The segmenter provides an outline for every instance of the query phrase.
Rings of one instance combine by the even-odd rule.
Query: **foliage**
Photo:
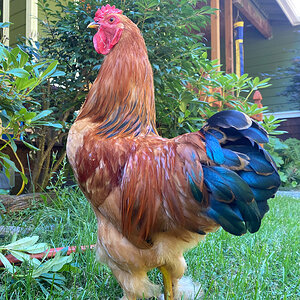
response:
[[[300,187],[300,140],[294,138],[290,138],[282,142],[279,138],[272,137],[269,144],[265,147],[270,153],[279,169],[279,172],[283,186],[290,187]]]
[[[52,113],[52,109],[43,109],[31,96],[34,89],[51,76],[55,76],[57,61],[49,59],[37,62],[30,61],[28,54],[18,47],[11,49],[0,43],[0,73],[1,77],[0,84],[0,139],[2,143],[0,150],[0,164],[4,169],[8,177],[10,167],[15,171],[20,173],[24,182],[27,182],[22,165],[16,153],[17,147],[15,140],[21,140],[27,146],[32,149],[39,150],[31,144],[27,133],[33,128],[37,128],[41,126],[51,127],[59,127],[61,126],[48,116]],[[21,172],[16,166],[9,156],[2,151],[8,146],[11,148],[17,159],[21,167]]]
[[[255,234],[246,234],[241,237],[235,237],[221,230],[208,235],[206,239],[185,255],[188,267],[187,274],[193,281],[201,283],[206,299],[230,299],[234,300],[247,299],[298,299],[297,293],[299,289],[299,268],[297,263],[299,259],[299,199],[290,198],[277,196],[269,201],[270,209],[262,221],[262,228]],[[77,246],[94,244],[97,240],[97,228],[96,219],[90,205],[78,188],[71,187],[56,190],[57,197],[49,204],[45,202],[14,214],[4,215],[2,226],[13,224],[24,229],[32,227],[32,235],[39,235],[41,241],[51,241],[51,248],[73,245]],[[2,273],[0,279],[0,299],[16,300],[27,299],[80,299],[85,300],[108,299],[119,299],[123,293],[109,269],[104,265],[95,262],[95,251],[88,249],[83,254],[79,251],[74,254],[72,263],[76,265],[78,269],[63,273],[66,279],[65,283],[59,286],[61,290],[54,288],[49,284],[43,284],[48,296],[42,290],[31,278],[30,272],[24,272],[25,277],[18,279],[6,276]],[[155,270],[149,273],[151,280],[157,284],[162,284],[161,275]],[[9,243],[11,238],[7,238],[8,242],[1,242],[1,244]]]
[[[228,109],[235,109],[243,112],[250,116],[255,116],[267,111],[267,107],[258,107],[258,105],[250,101],[254,91],[270,86],[267,79],[260,81],[258,77],[253,78],[245,74],[239,77],[235,74],[226,74],[222,71],[218,71],[215,62],[209,60],[205,51],[200,58],[192,63],[195,65],[195,73],[185,85],[189,87],[187,90],[183,84],[183,90],[178,99],[178,108],[171,113],[179,115],[177,121],[174,122],[174,128],[182,128],[174,134],[180,134],[185,132],[198,130],[202,126],[206,119],[210,117],[218,111]],[[264,117],[262,124],[270,134],[281,134],[276,129],[281,121],[277,120],[272,116],[268,117]],[[201,69],[201,73],[196,71]]]
[[[35,258],[31,258],[31,254],[43,253],[45,251],[45,258],[48,254],[47,249],[50,247],[45,243],[37,243],[39,237],[37,236],[26,237],[16,241],[16,235],[14,235],[11,243],[4,245],[0,245],[0,260],[4,267],[4,274],[1,275],[7,280],[20,281],[26,279],[32,281],[32,284],[36,283],[39,288],[43,291],[45,295],[49,294],[43,284],[46,283],[52,287],[59,289],[61,288],[59,286],[65,283],[65,277],[61,274],[56,273],[65,269],[67,264],[69,264],[72,260],[72,255],[68,256],[64,256],[63,250],[57,252],[54,258],[42,262]],[[12,255],[23,263],[21,268],[12,264],[5,255],[8,253]]]

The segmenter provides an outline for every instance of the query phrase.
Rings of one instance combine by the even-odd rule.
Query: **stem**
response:
[[[56,172],[64,159],[66,155],[66,150],[64,150],[64,151],[54,165],[52,169],[47,172],[48,173],[44,175],[44,179],[41,185],[42,189],[45,189],[48,183],[51,178],[51,174]]]
[[[254,90],[253,87],[247,96],[244,101],[244,103],[248,100],[251,94],[252,94]]]
[[[5,148],[6,148],[7,145],[9,145],[9,141],[8,141],[0,148],[0,152]],[[1,139],[1,140],[5,142],[5,140]]]
[[[58,169],[58,168],[66,156],[66,150],[64,150],[64,151],[61,155],[60,157],[54,165],[52,171],[54,174]]]
[[[32,177],[32,185],[30,189],[31,190],[33,190],[33,187],[36,187],[39,176],[40,175],[43,163],[41,162],[41,158],[42,158],[44,154],[45,142],[45,129],[43,126],[42,131],[39,135],[40,135],[40,138],[37,139],[37,145],[40,150],[41,151],[38,151],[36,159],[36,163],[34,165]]]

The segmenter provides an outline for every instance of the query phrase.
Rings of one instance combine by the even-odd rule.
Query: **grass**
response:
[[[241,237],[235,237],[222,230],[207,236],[207,240],[186,254],[188,266],[187,275],[202,284],[206,299],[299,299],[299,199],[278,196],[270,201],[270,211],[264,219],[260,231],[254,235],[248,234]],[[72,263],[79,268],[63,272],[66,281],[56,287],[50,284],[33,279],[26,265],[21,266],[25,276],[20,279],[11,277],[5,270],[0,273],[0,299],[117,299],[123,294],[116,281],[107,267],[95,262],[94,251],[88,250],[83,253],[76,253]],[[81,192],[76,189],[66,189],[57,191],[57,198],[50,206],[45,204],[28,209],[18,213],[2,216],[2,225],[8,225],[32,227],[32,235],[40,235],[40,242],[46,242],[52,247],[59,247],[73,245],[87,245],[96,243],[96,224],[93,212]],[[154,281],[161,283],[161,277],[156,270],[150,272],[150,278]],[[5,237],[0,242],[2,244],[10,241],[11,237]]]

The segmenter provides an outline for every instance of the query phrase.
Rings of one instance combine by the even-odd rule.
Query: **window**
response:
[[[38,39],[37,38],[38,20],[37,21],[38,13],[38,0],[0,0],[0,8],[1,12],[2,22],[10,22],[11,24],[9,28],[4,28],[1,34],[2,41],[7,45],[11,46],[15,46],[19,39],[25,36],[34,40]]]

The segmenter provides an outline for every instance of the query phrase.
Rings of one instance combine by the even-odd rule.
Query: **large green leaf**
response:
[[[19,78],[21,79],[18,84],[17,87],[20,91],[24,90],[25,89],[33,87],[37,81],[37,79],[33,78],[30,79],[26,78]]]
[[[4,255],[0,252],[0,260],[3,264],[6,269],[12,274],[14,273],[14,268],[13,266]]]
[[[10,252],[14,257],[23,262],[25,261],[29,261],[30,259],[30,254],[25,253],[20,251],[10,250]]]
[[[24,252],[27,248],[32,246],[38,241],[39,237],[37,236],[32,236],[30,237],[26,237],[9,244],[5,246],[4,245],[5,249],[18,250],[24,250]],[[4,247],[0,247],[0,248],[0,249]]]
[[[24,145],[25,145],[29,148],[35,151],[40,151],[40,149],[27,142],[23,140],[24,141],[22,141]]]
[[[5,156],[4,157],[3,153],[0,152],[0,156],[1,158],[4,162],[4,163],[7,167],[11,167],[15,172],[19,172],[19,171],[14,162]]]
[[[28,54],[21,50],[20,51],[20,64],[19,64],[21,68],[25,66],[24,65],[28,62],[29,56]]]
[[[47,250],[49,247],[47,243],[40,243],[33,245],[26,248],[26,252],[33,254],[37,253],[41,253]]]
[[[42,274],[47,273],[52,271],[53,272],[59,271],[65,264],[71,262],[72,260],[72,255],[68,256],[61,256],[61,252],[58,252],[53,259],[51,259],[42,264],[39,268],[34,270],[31,276],[35,278],[41,276]]]
[[[53,127],[58,129],[62,129],[63,127],[61,124],[57,123],[47,122],[43,122],[43,125],[50,126],[48,127]]]
[[[44,78],[52,72],[55,72],[56,66],[57,68],[58,61],[54,61],[46,68],[45,72],[44,70],[40,77],[43,78]]]
[[[43,111],[38,114],[33,118],[32,117],[32,121],[36,121],[40,119],[44,118],[52,113],[52,110],[45,110]]]
[[[16,77],[23,78],[29,77],[30,75],[26,70],[19,68],[14,68],[16,69],[12,69],[6,72],[7,74],[12,75]]]

